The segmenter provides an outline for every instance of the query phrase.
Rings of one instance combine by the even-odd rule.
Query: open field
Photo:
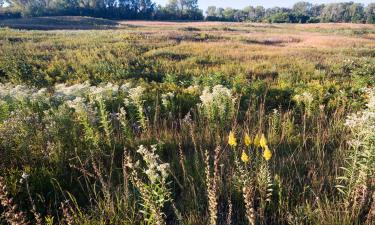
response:
[[[0,21],[0,59],[0,198],[2,202],[0,224],[29,222],[33,224],[253,224],[315,224],[330,225],[375,224],[375,89],[375,25],[351,24],[269,24],[253,23],[113,21],[78,17],[43,18],[7,20]]]

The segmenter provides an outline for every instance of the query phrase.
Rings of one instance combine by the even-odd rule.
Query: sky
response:
[[[298,0],[286,0],[282,1],[272,0],[267,1],[261,0],[198,0],[198,1],[200,8],[206,10],[208,6],[212,5],[225,8],[226,7],[230,7],[240,9],[244,8],[246,6],[250,5],[254,6],[261,5],[265,7],[266,8],[277,6],[284,7],[289,7],[293,6],[294,3],[300,1]],[[315,4],[318,3],[329,3],[340,2],[351,1],[349,0],[307,0],[307,1]],[[374,2],[374,0],[352,0],[357,3],[362,3],[366,5],[371,2]],[[153,0],[158,4],[165,5],[165,3],[169,1],[167,0]]]

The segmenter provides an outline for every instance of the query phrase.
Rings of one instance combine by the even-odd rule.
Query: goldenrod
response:
[[[242,162],[247,163],[248,163],[249,159],[249,158],[245,151],[243,151],[241,157]]]
[[[250,136],[246,133],[244,139],[245,144],[248,148],[251,144],[251,140]]]
[[[231,131],[230,131],[228,140],[228,144],[232,147],[236,147],[237,145],[237,141],[235,136],[233,132]]]
[[[270,150],[267,145],[266,145],[264,149],[263,156],[266,161],[269,161],[270,160],[272,156],[272,152]]]
[[[259,142],[260,146],[264,149],[265,149],[267,145],[267,141],[263,133]]]
[[[254,144],[256,147],[260,147],[260,139],[258,134],[257,133],[254,139]]]

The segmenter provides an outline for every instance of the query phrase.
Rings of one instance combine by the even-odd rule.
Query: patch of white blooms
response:
[[[16,86],[9,83],[3,84],[0,83],[0,99],[4,99],[2,100],[9,99],[13,99],[19,101],[21,101],[27,98],[29,98],[37,93],[39,93],[38,89],[34,88],[30,88],[24,85],[16,85]],[[43,89],[42,89],[43,91],[45,90]]]
[[[201,111],[210,121],[215,122],[215,120],[220,120],[222,123],[226,120],[231,118],[234,112],[234,107],[236,99],[233,95],[231,90],[221,85],[217,85],[212,88],[212,92],[209,87],[205,87],[200,97],[201,103],[199,107]]]
[[[152,145],[150,150],[145,147],[142,145],[140,145],[137,151],[138,153],[142,155],[142,157],[146,164],[146,168],[145,171],[144,171],[151,183],[155,183],[161,180],[163,184],[164,183],[168,177],[168,173],[169,165],[168,163],[159,163],[159,157],[156,153],[156,145]]]
[[[46,88],[38,89],[34,87],[30,87],[23,85],[14,85],[9,83],[3,84],[0,83],[0,100],[25,101],[27,100],[32,101],[51,99],[59,101],[66,102],[70,105],[76,105],[88,98],[101,98],[107,100],[122,93],[130,93],[134,94],[134,91],[129,87],[131,87],[129,83],[126,83],[120,86],[116,84],[108,83],[99,84],[98,86],[93,86],[86,82],[84,83],[71,85],[61,84],[57,84],[53,87],[49,93]],[[137,90],[142,87],[137,87],[136,90]],[[138,98],[140,97],[134,96]]]
[[[175,94],[171,92],[169,92],[165,94],[162,94],[162,104],[164,107],[168,109],[172,104],[173,99],[175,96]]]
[[[307,92],[303,92],[302,94],[295,95],[294,98],[295,101],[300,104],[303,103],[307,106],[312,105],[310,104],[314,101],[314,97],[311,93]]]
[[[141,86],[137,86],[139,87],[131,88],[130,88],[128,92],[129,100],[128,99],[129,103],[139,104],[142,103],[142,99],[143,93],[145,89]]]
[[[352,137],[348,142],[350,148],[348,152],[348,162],[344,176],[337,178],[345,185],[338,185],[339,190],[347,194],[347,197],[353,198],[359,189],[361,190],[368,185],[368,181],[375,178],[375,89],[372,90],[366,90],[368,94],[368,100],[366,109],[351,115],[347,119],[345,125],[351,130]]]
[[[375,90],[367,90],[368,97],[367,108],[364,110],[355,114],[348,116],[345,125],[358,135],[361,136],[361,135],[366,136],[370,135],[375,136]]]
[[[307,113],[307,115],[309,115],[311,114],[312,104],[314,100],[314,96],[311,93],[307,92],[303,92],[302,94],[298,94],[293,97],[293,99],[298,103],[296,104],[301,105],[303,104]]]

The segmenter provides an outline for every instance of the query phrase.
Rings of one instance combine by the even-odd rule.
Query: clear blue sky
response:
[[[257,6],[258,5],[262,5],[267,8],[275,6],[286,7],[290,7],[296,2],[298,2],[298,0],[285,0],[281,2],[282,1],[272,0],[267,1],[257,0],[198,0],[198,1],[200,8],[206,10],[208,6],[214,5],[217,6],[225,8],[226,7],[238,8],[239,9],[249,5]],[[351,1],[349,0],[304,0],[313,3],[329,3],[340,2]],[[375,2],[375,0],[352,0],[352,1],[360,3],[364,3],[366,5],[371,2]],[[169,0],[153,0],[158,4],[164,5]]]

